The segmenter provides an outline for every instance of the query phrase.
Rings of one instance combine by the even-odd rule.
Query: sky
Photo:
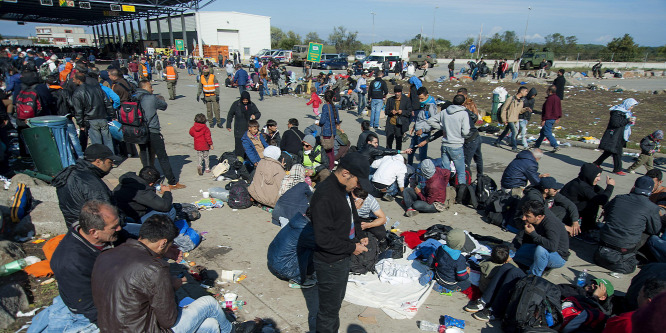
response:
[[[526,40],[536,42],[543,42],[543,37],[553,33],[577,36],[579,44],[606,44],[614,38],[629,33],[640,46],[664,46],[666,42],[666,0],[531,0],[468,0],[464,1],[420,0],[341,0],[324,2],[299,0],[278,1],[272,0],[234,1],[217,0],[202,10],[209,11],[235,11],[270,16],[272,25],[285,31],[292,30],[303,37],[309,32],[316,31],[323,40],[327,38],[334,26],[343,26],[349,30],[358,32],[358,39],[365,43],[384,40],[404,41],[412,38],[423,30],[423,35],[429,37],[433,35],[433,22],[435,38],[446,38],[456,45],[470,37],[477,38],[483,24],[483,36],[490,36],[496,32],[513,30],[522,38],[529,18]],[[36,24],[28,23],[24,26],[18,26],[16,22],[0,21],[0,35],[34,35]]]

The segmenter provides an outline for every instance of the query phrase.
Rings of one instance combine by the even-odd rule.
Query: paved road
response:
[[[195,230],[206,233],[204,242],[187,258],[218,273],[222,270],[241,269],[249,276],[241,283],[228,286],[215,286],[214,294],[222,289],[236,293],[248,304],[238,313],[247,320],[256,316],[274,319],[283,332],[308,332],[308,308],[316,299],[315,289],[304,290],[288,289],[287,282],[276,279],[266,268],[266,248],[280,229],[269,222],[270,214],[257,208],[238,211],[224,208],[202,212],[202,218],[191,225]],[[223,183],[213,181],[209,176],[198,176],[196,172],[196,156],[191,138],[188,133],[196,113],[205,112],[204,104],[195,102],[196,80],[182,71],[177,88],[179,99],[170,102],[167,110],[159,113],[168,152],[175,171],[187,188],[174,191],[175,202],[192,202],[201,198],[200,192],[214,186],[223,186]],[[497,322],[486,324],[476,321],[461,309],[467,302],[463,295],[443,296],[432,293],[413,320],[392,320],[381,312],[377,317],[378,325],[362,325],[357,317],[365,308],[345,302],[340,314],[343,332],[417,332],[416,320],[437,321],[440,315],[448,315],[466,320],[469,332],[500,332]],[[451,210],[436,214],[421,214],[414,218],[405,218],[398,204],[381,202],[382,208],[393,221],[399,221],[401,230],[424,229],[435,223],[442,223],[481,234],[495,236],[505,240],[512,240],[512,235],[484,222],[475,210],[455,205]],[[260,121],[262,125],[269,119],[277,120],[280,130],[285,131],[287,120],[292,117],[299,119],[302,129],[313,122],[311,107],[305,105],[306,99],[290,96],[269,98],[259,103],[257,92],[251,92],[252,98],[262,113]],[[540,171],[550,173],[560,181],[565,182],[577,176],[581,164],[596,158],[599,152],[576,148],[569,148],[556,155],[548,154],[541,162]],[[607,271],[592,264],[593,246],[572,241],[572,256],[566,266],[551,273],[549,279],[557,283],[564,283],[572,279],[576,272],[586,268],[595,277],[608,277]],[[486,173],[499,182],[503,168],[516,156],[506,148],[497,148],[484,144],[483,149]],[[214,128],[212,132],[215,149],[211,154],[213,159],[228,151],[233,151],[233,135],[225,129]],[[354,143],[360,131],[360,120],[354,115],[342,112],[343,127]],[[221,106],[223,119],[230,105],[239,95],[238,90],[222,87]],[[139,159],[129,159],[113,171],[109,177],[117,177],[128,171],[138,172],[141,166]],[[617,178],[616,194],[628,193],[638,174]],[[631,277],[620,279],[611,278],[618,292],[626,291]],[[156,83],[154,91],[168,97],[165,83]],[[430,144],[429,156],[439,157],[438,144]],[[485,143],[490,143],[490,137],[484,139]],[[608,163],[603,169],[610,170]],[[379,141],[384,144],[384,136]]]

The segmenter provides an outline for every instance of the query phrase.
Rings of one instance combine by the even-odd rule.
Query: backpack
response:
[[[39,97],[36,91],[32,89],[22,90],[18,95],[16,99],[16,113],[18,119],[23,120],[33,118],[40,114],[42,110],[42,105]]]
[[[230,208],[235,209],[244,209],[248,208],[252,206],[252,201],[250,195],[248,191],[248,184],[244,181],[239,181],[230,187],[228,198],[228,204]]]
[[[237,158],[234,152],[226,152],[221,155],[219,159],[219,163],[228,163],[229,167],[225,172],[220,175],[230,179],[235,180],[240,178],[250,181],[250,175],[242,161]]]
[[[368,243],[367,247],[368,251],[351,257],[350,272],[352,274],[356,274],[360,275],[365,274],[369,272],[376,273],[375,265],[379,259],[379,253],[378,242],[374,235],[368,232]]]
[[[456,196],[455,203],[458,204],[468,205],[475,209],[478,207],[477,197],[474,185],[462,184],[464,185],[458,185],[454,188],[456,188]]]
[[[403,258],[405,250],[404,238],[403,236],[399,236],[391,231],[387,231],[387,237],[386,235],[387,243],[387,247],[388,247],[386,251],[391,251],[391,258],[396,259]]]
[[[48,62],[44,62],[44,63],[40,65],[38,72],[39,76],[40,77],[42,81],[46,82],[47,78],[51,75],[55,73],[57,73],[57,68],[55,71],[51,71],[49,68],[49,64]]]
[[[518,281],[511,292],[511,298],[507,306],[502,325],[504,332],[509,333],[515,333],[528,332],[533,329],[542,328],[557,328],[563,321],[561,302],[560,298],[561,294],[559,287],[541,277],[530,275]]]
[[[12,199],[10,210],[10,217],[11,221],[15,223],[19,223],[23,217],[27,215],[31,209],[32,205],[32,196],[30,191],[28,187],[23,183],[19,183],[17,187],[16,191]]]
[[[125,142],[132,144],[144,144],[148,141],[149,131],[144,112],[140,105],[141,99],[137,100],[131,100],[122,102],[118,112],[118,120],[122,125],[123,138]]]
[[[472,183],[472,187],[475,189],[478,205],[479,208],[483,209],[488,202],[489,198],[492,193],[496,192],[498,188],[496,182],[489,176],[484,174],[479,177]]]
[[[570,297],[566,297],[562,302],[563,306],[562,310],[563,320],[562,329],[566,327],[571,322],[579,315],[586,313],[587,315],[586,319],[583,323],[578,322],[578,328],[569,327],[569,331],[580,328],[581,330],[598,332],[602,331],[608,318],[602,311],[584,300],[580,301],[579,297],[572,296]]]
[[[506,226],[504,217],[510,218],[512,217],[516,207],[520,200],[509,193],[501,191],[496,191],[491,193],[486,201],[484,208],[484,212],[488,219],[488,223],[502,227]]]

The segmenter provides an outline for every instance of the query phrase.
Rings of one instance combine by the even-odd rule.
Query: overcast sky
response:
[[[613,38],[629,33],[640,46],[659,46],[666,45],[666,0],[541,0],[533,1],[511,0],[468,0],[464,1],[408,0],[341,0],[324,2],[299,0],[278,1],[274,0],[230,1],[219,0],[204,9],[210,11],[234,11],[271,16],[271,25],[287,31],[292,30],[304,37],[309,31],[315,31],[325,40],[335,26],[341,25],[352,31],[358,31],[358,38],[365,43],[383,40],[403,41],[412,38],[423,30],[424,36],[432,36],[434,23],[434,37],[448,39],[456,45],[468,37],[477,37],[483,23],[483,36],[512,29],[522,38],[529,13],[528,41],[542,42],[545,35],[558,32],[566,36],[576,35],[579,43],[605,44]],[[15,22],[0,21],[0,35],[34,35],[36,23],[18,26]],[[374,35],[372,18],[375,12]]]

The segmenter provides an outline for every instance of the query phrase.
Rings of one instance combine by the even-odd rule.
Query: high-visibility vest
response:
[[[148,77],[148,75],[147,66],[146,66],[142,64],[139,66],[141,66],[142,76],[144,77]]]
[[[167,66],[166,69],[166,77],[167,81],[175,81],[176,79],[176,73],[174,68],[172,67],[174,66]]]
[[[202,75],[201,76],[200,80],[203,87],[204,96],[211,96],[215,95],[216,84],[215,83],[215,78],[213,74],[209,74],[208,79],[207,81],[205,77],[206,76]]]

